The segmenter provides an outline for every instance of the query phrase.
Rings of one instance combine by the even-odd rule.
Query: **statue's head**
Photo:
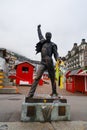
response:
[[[45,35],[45,36],[47,40],[51,40],[52,34],[49,32],[48,31]]]

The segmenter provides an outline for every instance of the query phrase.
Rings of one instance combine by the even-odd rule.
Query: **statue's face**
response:
[[[47,40],[51,40],[52,34],[49,32],[47,32],[45,36]]]

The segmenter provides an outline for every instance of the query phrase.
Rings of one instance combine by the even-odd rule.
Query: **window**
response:
[[[28,67],[22,67],[22,72],[24,73],[28,73],[29,69]]]

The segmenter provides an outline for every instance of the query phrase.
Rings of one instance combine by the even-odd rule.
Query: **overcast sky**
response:
[[[71,50],[73,46],[73,43],[78,43],[78,46],[81,42],[81,39],[85,38],[86,40],[87,38],[87,0],[0,0],[0,48],[5,48],[23,55],[31,59],[36,60],[40,60],[40,54],[35,55],[35,46],[38,41],[39,41],[37,33],[37,25],[41,23],[41,28],[44,36],[47,31],[52,32],[52,41],[57,44],[58,48],[59,55],[61,56],[65,56],[69,50]]]

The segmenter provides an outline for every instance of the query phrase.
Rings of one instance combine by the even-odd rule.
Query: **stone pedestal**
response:
[[[31,122],[38,121],[36,122],[40,121],[38,122],[53,121],[68,120],[70,120],[70,105],[68,104],[66,99],[52,98],[41,98],[43,99],[39,98],[41,99],[37,98],[33,98],[29,99],[25,99],[25,102],[22,103],[21,121],[27,122],[27,121]],[[36,103],[35,101],[36,99]]]

